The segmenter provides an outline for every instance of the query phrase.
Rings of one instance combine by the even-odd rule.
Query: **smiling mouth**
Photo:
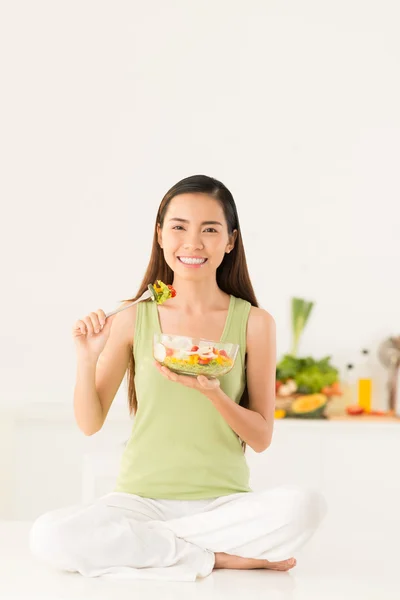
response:
[[[181,257],[178,256],[178,260],[183,264],[198,265],[206,264],[205,263],[209,259],[205,258],[201,258]]]

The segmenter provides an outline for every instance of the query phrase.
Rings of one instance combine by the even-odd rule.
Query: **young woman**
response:
[[[77,379],[74,397],[75,418],[80,429],[88,436],[100,430],[127,369],[130,412],[135,414],[132,433],[122,457],[115,490],[88,505],[69,506],[40,516],[33,525],[30,538],[31,551],[39,558],[60,569],[78,572],[85,576],[106,576],[183,580],[192,580],[209,575],[215,569],[270,569],[287,571],[296,565],[293,554],[311,537],[325,514],[325,502],[318,493],[287,486],[254,493],[249,486],[249,472],[244,453],[246,444],[258,453],[267,449],[271,443],[274,419],[276,354],[275,321],[266,310],[259,308],[248,273],[237,211],[232,195],[221,182],[201,174],[183,179],[169,190],[162,201],[157,214],[151,259],[136,299],[157,279],[174,286],[177,296],[161,305],[145,300],[106,319],[104,311],[100,309],[77,321],[72,329],[77,351]],[[239,344],[240,350],[233,369],[221,379],[178,375],[153,360],[152,341],[155,332],[190,336]]]

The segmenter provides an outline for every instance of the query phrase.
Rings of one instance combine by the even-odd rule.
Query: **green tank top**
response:
[[[252,491],[249,485],[249,470],[240,439],[205,395],[198,391],[166,379],[158,372],[153,363],[153,333],[162,333],[157,306],[155,302],[142,302],[137,305],[136,322],[133,348],[135,363],[135,383],[138,405],[131,434],[121,458],[119,473],[114,491],[129,493],[149,498],[190,500],[212,498],[242,492]],[[221,340],[239,344],[239,350],[233,369],[220,378],[221,387],[233,402],[239,403],[245,386],[245,362],[247,321],[251,306],[249,302],[231,295],[229,308]]]

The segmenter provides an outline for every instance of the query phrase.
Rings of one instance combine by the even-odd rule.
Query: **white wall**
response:
[[[254,491],[287,484],[316,489],[324,495],[329,507],[329,513],[326,525],[331,546],[341,545],[344,538],[349,543],[373,539],[376,544],[368,553],[371,558],[377,548],[386,547],[391,539],[398,540],[400,536],[400,521],[397,516],[400,503],[400,482],[397,465],[400,448],[399,424],[394,422],[324,421],[293,419],[283,419],[275,422],[273,444],[266,451],[258,454],[247,447],[246,458],[250,468],[250,485]],[[93,436],[87,438],[77,430],[71,411],[63,404],[29,404],[21,411],[6,411],[0,407],[0,519],[31,520],[48,511],[64,506],[90,502],[114,489],[121,455],[131,426],[122,411],[113,411],[102,430]]]
[[[94,1],[46,2],[3,2],[0,23],[2,73],[1,148],[2,251],[1,405],[41,402],[71,403],[75,373],[75,355],[70,333],[74,320],[100,307],[110,311],[120,300],[135,293],[148,261],[156,210],[166,190],[181,178],[201,172],[222,180],[231,190],[237,202],[251,275],[260,303],[277,319],[279,355],[288,350],[290,342],[289,297],[299,295],[316,301],[316,308],[303,339],[301,351],[319,356],[331,353],[339,367],[354,358],[361,347],[375,348],[387,335],[399,333],[399,166],[400,153],[399,4],[395,1],[342,0],[332,3],[313,1],[251,1],[100,2]],[[376,364],[375,404],[384,405],[384,371]],[[115,402],[125,403],[126,389],[122,389]]]

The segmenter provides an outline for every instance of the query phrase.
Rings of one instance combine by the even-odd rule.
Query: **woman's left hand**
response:
[[[154,361],[154,363],[159,372],[167,379],[174,382],[180,383],[185,386],[190,388],[195,389],[203,393],[220,387],[220,382],[218,378],[208,378],[203,375],[196,376],[179,375],[166,367],[161,365],[158,361]]]

